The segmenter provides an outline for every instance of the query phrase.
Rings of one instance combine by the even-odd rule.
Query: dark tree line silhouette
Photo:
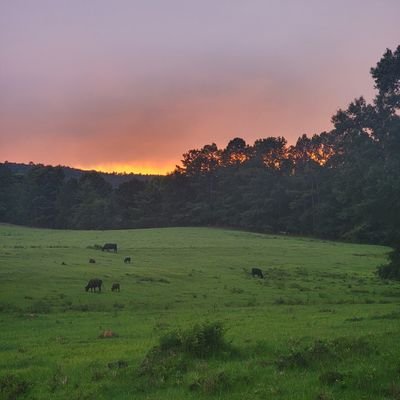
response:
[[[86,229],[128,228],[170,226],[225,226],[267,232],[313,235],[318,237],[374,243],[396,244],[400,242],[400,45],[395,51],[387,50],[371,73],[378,93],[371,105],[361,97],[356,99],[345,109],[341,109],[332,117],[333,129],[310,137],[306,135],[299,137],[295,145],[289,146],[284,137],[270,137],[259,139],[250,145],[240,138],[233,138],[223,150],[213,143],[187,152],[173,173],[147,180],[132,179],[114,188],[97,172],[88,172],[77,178],[65,178],[62,168],[39,165],[33,166],[24,174],[12,172],[5,163],[0,165],[0,221],[40,227]]]

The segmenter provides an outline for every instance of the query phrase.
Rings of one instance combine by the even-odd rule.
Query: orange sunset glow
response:
[[[164,174],[173,170],[187,150],[215,142],[222,149],[233,137],[240,137],[250,144],[261,137],[284,136],[291,145],[304,133],[311,135],[332,128],[330,118],[341,104],[348,104],[357,93],[371,100],[374,93],[370,83],[369,67],[379,58],[383,48],[394,46],[399,35],[398,13],[373,1],[335,2],[304,1],[294,2],[257,2],[253,4],[203,1],[187,6],[180,1],[160,2],[156,8],[145,2],[116,2],[119,6],[99,0],[95,8],[72,1],[46,2],[39,8],[35,2],[6,2],[0,8],[0,46],[2,57],[0,72],[0,161],[62,165],[106,171]],[[398,3],[387,1],[398,10]]]
[[[173,171],[175,167],[175,163],[171,162],[169,164],[161,165],[149,164],[151,165],[124,164],[112,163],[108,164],[86,165],[74,165],[73,167],[84,170],[92,170],[110,173],[131,173],[149,175],[165,175]]]

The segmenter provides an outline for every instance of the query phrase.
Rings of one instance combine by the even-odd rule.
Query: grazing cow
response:
[[[131,257],[125,257],[124,261],[125,265],[127,263],[131,263]]]
[[[116,291],[120,292],[120,284],[118,283],[113,283],[111,291],[112,290],[113,292]]]
[[[262,269],[256,268],[252,268],[251,273],[252,277],[258,277],[262,279],[264,278],[263,274],[261,270]]]
[[[113,250],[116,254],[117,250],[117,244],[113,243],[107,243],[102,247],[102,251],[109,251]]]
[[[101,292],[102,280],[100,279],[90,279],[88,283],[85,288],[86,292],[90,291],[89,290],[89,288],[91,292],[96,291],[96,288],[100,289],[99,290],[99,292]]]
[[[96,263],[95,259],[91,258],[89,259],[89,263],[94,263],[92,264]]]

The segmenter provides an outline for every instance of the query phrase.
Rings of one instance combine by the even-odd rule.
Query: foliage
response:
[[[389,253],[389,263],[382,265],[377,268],[377,272],[378,276],[382,279],[385,279],[400,280],[400,248],[396,246],[396,249]]]
[[[224,339],[224,328],[220,322],[214,322],[212,323],[204,323],[199,325],[195,325],[192,329],[184,331],[176,331],[170,332],[160,338],[160,351],[166,351],[171,350],[180,351],[196,357],[204,358],[215,355],[228,348],[228,346]]]

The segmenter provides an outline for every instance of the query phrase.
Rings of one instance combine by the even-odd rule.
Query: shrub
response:
[[[396,280],[400,280],[400,248],[397,248],[389,254],[389,263],[381,266],[377,267],[377,271],[378,276],[382,279]]]
[[[179,331],[173,331],[167,333],[160,338],[160,346],[159,346],[161,351],[165,351],[177,349],[182,346],[182,340],[181,335]]]
[[[196,357],[203,358],[214,355],[228,347],[224,339],[224,328],[220,322],[216,322],[212,323],[206,323],[199,325],[195,325],[191,330],[181,331],[181,330],[170,332],[160,338],[160,349],[163,351],[173,350],[189,354]]]
[[[184,351],[194,356],[202,358],[214,355],[226,348],[226,344],[224,338],[224,328],[220,322],[216,322],[212,323],[205,323],[201,325],[197,325],[192,329],[182,333],[182,347]]]
[[[197,324],[192,329],[186,330],[177,330],[169,332],[161,337],[159,345],[152,348],[147,354],[139,368],[139,376],[144,376],[148,378],[153,385],[162,385],[167,381],[182,382],[184,374],[188,371],[189,367],[193,362],[193,358],[202,359],[220,354],[223,352],[232,350],[230,346],[224,341],[224,330],[220,322]]]

